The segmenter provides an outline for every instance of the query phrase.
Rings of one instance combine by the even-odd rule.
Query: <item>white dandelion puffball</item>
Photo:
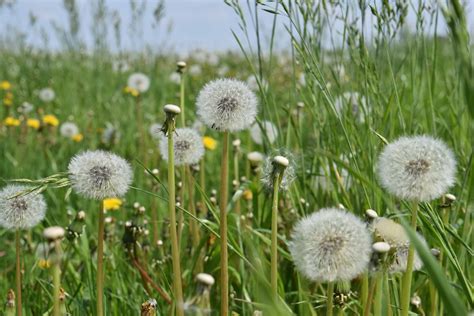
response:
[[[193,76],[197,76],[201,75],[202,71],[202,69],[200,65],[198,64],[194,64],[189,67],[188,73]]]
[[[75,123],[71,122],[65,122],[61,124],[60,129],[60,133],[63,137],[70,138],[71,138],[76,135],[79,134],[79,129]]]
[[[44,88],[39,91],[38,95],[41,101],[42,100],[44,102],[50,102],[54,100],[55,96],[55,92],[50,88]]]
[[[366,271],[370,260],[372,249],[372,242],[370,234],[365,225],[358,217],[341,209],[331,208],[325,208],[302,219],[296,224],[292,234],[292,241],[288,244],[296,267],[304,276],[313,281],[318,282],[349,281]]]
[[[119,143],[121,137],[121,133],[116,127],[109,123],[107,123],[106,127],[103,131],[101,137],[101,142],[108,146]]]
[[[28,102],[24,102],[18,107],[17,111],[20,113],[27,114],[33,111],[35,106]]]
[[[342,116],[348,111],[357,121],[362,123],[365,122],[365,116],[371,113],[371,108],[369,107],[365,97],[360,95],[358,92],[346,92],[342,94],[344,95],[338,97],[335,101],[334,105],[335,105],[336,112],[338,116]]]
[[[429,136],[415,136],[411,137],[402,137],[386,146],[378,158],[377,171],[381,184],[387,191],[401,199],[425,202],[438,198],[445,193],[455,183],[456,161],[452,152],[443,142]]]
[[[100,150],[94,151],[86,151],[78,154],[71,159],[68,168],[69,177],[74,191],[78,194],[88,198],[99,200],[112,197],[119,197],[124,195],[127,191],[132,181],[133,174],[131,167],[127,161],[115,154]]]
[[[175,130],[175,135],[173,139],[174,143],[174,163],[176,166],[185,165],[190,165],[198,163],[204,154],[205,151],[201,136],[197,131],[191,128],[179,128]],[[168,137],[162,137],[159,144],[160,152],[164,160],[168,161]]]
[[[35,191],[31,191],[32,188],[24,185],[8,185],[1,190],[0,191],[0,226],[9,229],[28,229],[38,224],[45,216],[47,206],[43,195]]]
[[[261,124],[255,123],[254,123],[250,129],[250,135],[253,141],[257,144],[262,145],[264,141],[264,139],[268,140],[269,143],[272,144],[274,143],[278,136],[278,132],[277,128],[272,122],[268,121],[262,121]]]
[[[389,244],[395,251],[391,259],[389,269],[390,273],[404,272],[406,269],[408,258],[408,252],[410,244],[409,238],[403,226],[390,219],[382,217],[378,217],[373,220],[370,228],[374,234],[374,238],[377,240],[381,240]],[[421,269],[423,263],[417,252],[415,251],[413,270],[415,271]],[[422,236],[417,233],[418,238],[425,244],[427,243]]]
[[[150,125],[149,129],[149,133],[151,137],[155,140],[160,140],[163,135],[163,132],[161,131],[162,125],[159,123],[154,123]]]
[[[136,89],[137,91],[141,93],[145,92],[149,89],[150,85],[150,79],[145,74],[141,73],[134,73],[129,76],[127,84],[130,88]]]
[[[179,73],[175,72],[174,72],[170,74],[169,79],[172,83],[177,84],[179,85],[181,81],[181,75]]]
[[[273,187],[275,174],[274,157],[277,156],[282,156],[287,158],[288,164],[283,172],[283,176],[280,183],[280,190],[287,190],[296,178],[296,171],[295,160],[293,156],[288,152],[281,152],[271,155],[267,156],[263,165],[263,169],[262,174],[261,181],[264,187],[269,191],[273,191]]]
[[[206,84],[199,94],[196,103],[197,109],[197,113],[201,121],[209,127],[218,130],[223,130],[233,132],[240,131],[249,127],[255,120],[257,113],[257,99],[254,93],[248,87],[245,83],[234,79],[217,79]]]

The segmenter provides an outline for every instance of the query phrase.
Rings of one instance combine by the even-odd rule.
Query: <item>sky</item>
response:
[[[173,50],[177,52],[188,52],[197,48],[202,48],[212,51],[239,50],[239,48],[231,32],[233,30],[241,37],[238,18],[234,11],[221,0],[164,0],[165,7],[164,18],[158,27],[154,27],[153,11],[160,0],[135,0],[140,3],[144,1],[146,6],[141,24],[136,31],[132,31],[130,25],[132,18],[130,6],[130,0],[104,0],[109,13],[107,42],[112,49],[117,49],[114,39],[112,27],[112,12],[117,12],[120,16],[122,28],[120,39],[122,47],[128,50],[142,50],[146,45],[155,50]],[[63,0],[0,0],[0,2],[14,2],[12,6],[4,6],[0,8],[0,38],[9,34],[13,41],[18,37],[17,30],[26,37],[26,41],[35,45],[44,45],[44,38],[48,37],[47,46],[51,49],[57,49],[61,47],[61,42],[59,34],[55,29],[55,25],[68,28],[68,17],[63,5]],[[98,0],[76,0],[80,15],[80,37],[89,45],[93,44],[92,27],[92,13],[91,4]],[[277,31],[277,47],[282,48],[288,47],[290,42],[287,33],[283,27],[285,20],[281,19]],[[260,23],[264,34],[269,34],[273,20],[273,15],[260,11]],[[30,17],[31,13],[38,19],[33,29],[30,24]],[[411,14],[408,19],[409,27],[413,29],[415,17]],[[472,16],[473,11],[470,4],[468,8],[468,18]],[[440,33],[445,34],[445,25],[441,22]],[[241,4],[245,7],[247,0],[240,0]]]

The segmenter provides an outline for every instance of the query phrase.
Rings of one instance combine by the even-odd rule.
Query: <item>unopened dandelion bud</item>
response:
[[[48,240],[53,241],[58,240],[63,238],[65,234],[65,232],[64,228],[57,226],[47,227],[43,232],[43,236]]]
[[[303,109],[305,106],[304,102],[300,102],[302,101],[298,102],[297,102],[296,106],[298,107],[296,108]]]
[[[113,218],[111,217],[106,217],[104,221],[106,224],[111,224],[113,222]]]
[[[147,210],[146,209],[144,206],[140,206],[138,209],[138,212],[143,213]]]
[[[273,159],[273,164],[276,165],[280,166],[284,168],[288,167],[289,163],[289,161],[286,157],[280,156],[275,156]]]
[[[196,275],[196,282],[197,282],[204,285],[209,287],[213,285],[215,282],[215,280],[213,276],[209,274],[204,273],[200,273]]]
[[[372,247],[373,251],[377,253],[387,253],[391,248],[389,244],[385,242],[377,242],[372,245]]]
[[[372,209],[367,209],[365,212],[367,218],[371,220],[372,219],[374,219],[378,217],[378,215],[376,211]]]
[[[187,66],[186,62],[182,61],[178,61],[176,65],[177,65],[177,72],[181,74],[185,72]]]
[[[138,202],[134,202],[133,206],[136,210],[137,209],[140,207],[140,203]]]
[[[241,140],[239,139],[235,139],[232,143],[233,146],[235,150],[238,150],[240,148],[241,144]]]
[[[432,255],[438,259],[439,259],[441,252],[440,250],[436,248],[433,248],[430,250]]]
[[[213,196],[217,196],[217,190],[213,189],[211,191],[211,195]]]
[[[158,175],[159,174],[159,170],[155,168],[155,169],[152,170],[152,174],[154,175]]]
[[[160,238],[158,241],[157,239],[157,246],[159,247],[163,246],[163,242]]]
[[[414,294],[411,298],[410,303],[418,309],[421,307],[421,298],[416,294]]]
[[[445,198],[447,202],[448,201],[452,203],[452,202],[456,201],[456,196],[452,194],[448,193],[449,194],[445,194]]]
[[[181,113],[181,110],[179,106],[171,104],[168,104],[164,106],[164,111],[167,115],[171,115],[173,116]]]

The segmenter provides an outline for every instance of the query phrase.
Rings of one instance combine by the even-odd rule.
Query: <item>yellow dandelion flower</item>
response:
[[[104,209],[107,211],[110,210],[118,210],[122,204],[122,200],[117,198],[108,198],[103,200]]]
[[[209,150],[212,150],[216,149],[217,145],[217,141],[211,137],[205,136],[203,138],[203,143],[205,148]]]
[[[83,140],[84,136],[80,133],[77,134],[76,133],[73,137],[72,135],[72,140],[75,142],[81,142]]]
[[[20,120],[17,119],[13,117],[7,117],[6,119],[5,117],[4,124],[7,126],[19,126],[20,124]]]
[[[246,200],[251,200],[253,197],[252,191],[247,189],[247,190],[244,191],[242,197]]]
[[[38,267],[42,269],[46,269],[50,268],[51,265],[50,260],[46,259],[39,259],[38,263]]]
[[[0,90],[10,90],[12,86],[10,82],[6,81],[1,81],[0,84]]]
[[[13,104],[13,100],[9,98],[6,98],[6,96],[3,100],[3,104],[6,106],[11,106]]]
[[[39,120],[37,119],[29,118],[31,119],[27,119],[27,123],[26,121],[27,126],[37,130],[39,129],[41,124]]]
[[[57,117],[55,115],[49,114],[44,116],[43,117],[43,123],[47,125],[49,125],[55,127],[59,125],[59,121]]]

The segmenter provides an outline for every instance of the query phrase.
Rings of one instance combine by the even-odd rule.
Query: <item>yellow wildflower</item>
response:
[[[3,100],[3,104],[6,106],[11,106],[13,104],[13,100],[9,98],[6,98],[6,96]]]
[[[12,86],[10,82],[6,81],[1,81],[0,84],[0,90],[10,90]]]
[[[203,138],[203,143],[205,148],[209,150],[214,150],[217,146],[217,141],[211,137],[205,136]]]
[[[83,135],[81,133],[77,133],[79,134],[74,134],[76,135],[72,136],[72,140],[75,142],[81,142],[83,139]]]
[[[50,268],[51,264],[50,265],[50,260],[46,259],[39,259],[38,264],[39,268],[43,269],[47,269]]]
[[[124,89],[124,93],[129,94],[135,97],[137,97],[139,95],[139,91],[138,90],[128,86],[127,85]]]
[[[44,124],[49,125],[55,127],[59,125],[59,121],[57,117],[54,115],[51,114],[43,116],[43,122]]]
[[[103,200],[104,209],[107,211],[108,210],[118,210],[122,204],[122,200],[121,200],[117,198],[108,198]]]
[[[242,196],[243,196],[244,199],[248,201],[249,200],[251,200],[253,196],[252,191],[247,189],[247,190],[244,191]]]
[[[38,129],[39,129],[41,124],[39,120],[37,119],[29,118],[31,119],[27,119],[27,123],[26,121],[27,126],[37,130]]]
[[[7,126],[18,126],[20,125],[20,121],[17,119],[13,117],[7,117],[6,119],[5,117],[4,124]]]

